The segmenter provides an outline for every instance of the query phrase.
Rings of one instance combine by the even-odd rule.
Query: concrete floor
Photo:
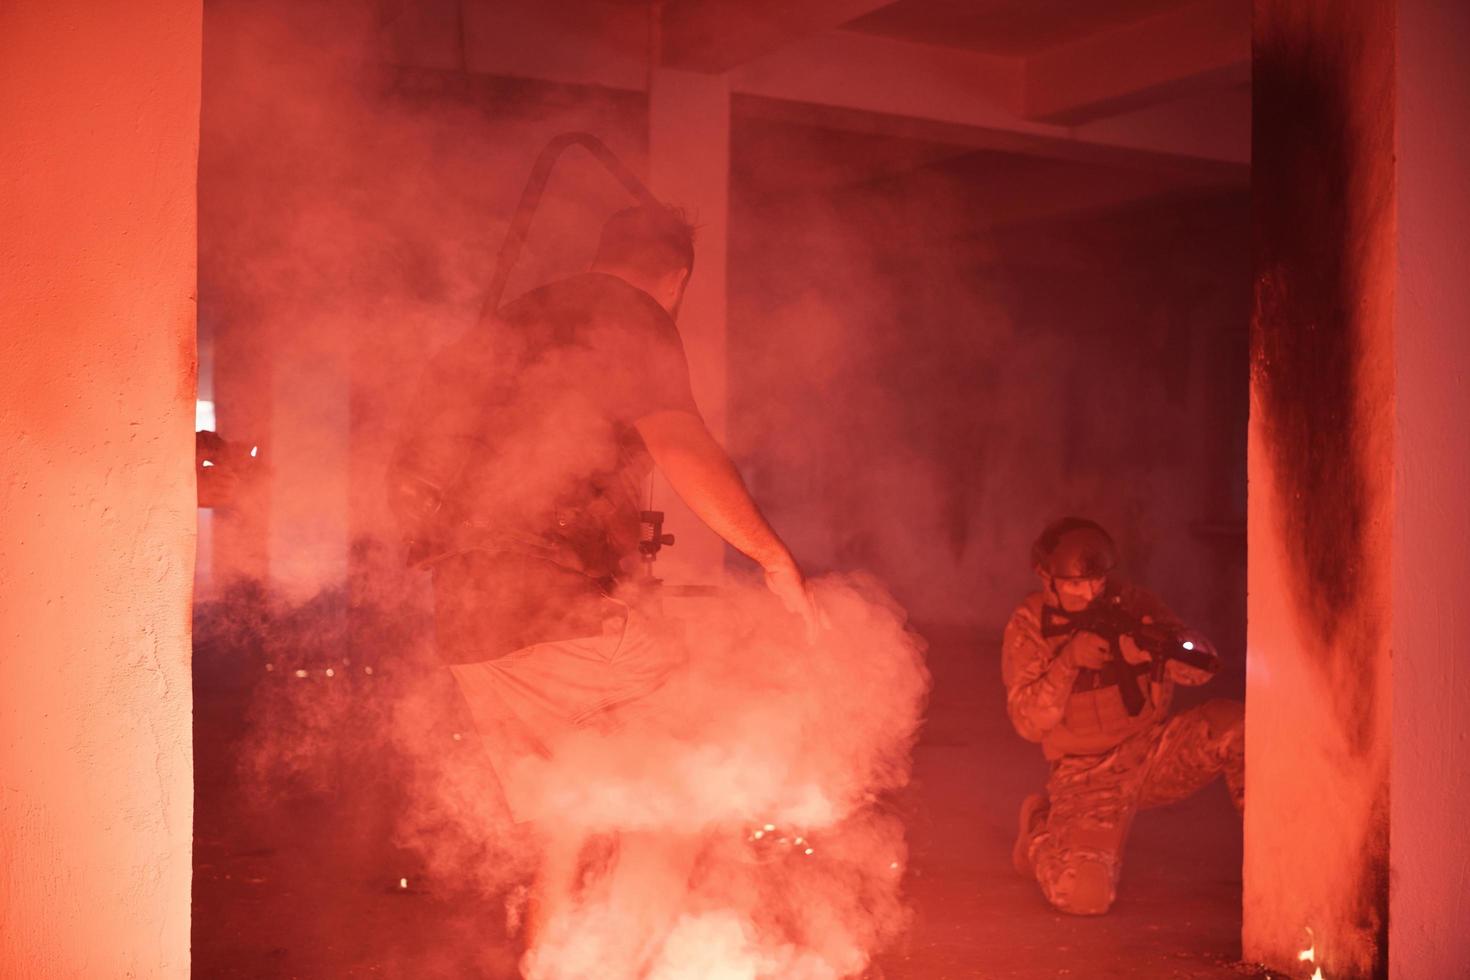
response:
[[[885,980],[947,980],[951,978],[1235,978],[1268,974],[1235,961],[1239,955],[1241,824],[1218,783],[1183,805],[1139,815],[1118,902],[1108,917],[1081,920],[1051,912],[1034,885],[1011,871],[1009,857],[1019,800],[1046,777],[1038,748],[1014,736],[1004,715],[994,642],[955,631],[931,630],[931,665],[936,682],[925,733],[915,755],[914,784],[900,804],[908,819],[912,858],[906,889],[915,913],[910,931],[880,956],[871,976]],[[422,887],[415,858],[388,845],[394,787],[372,769],[343,771],[333,793],[288,793],[266,801],[249,792],[236,761],[243,733],[260,718],[259,701],[289,678],[264,674],[250,656],[228,664],[202,651],[196,669],[196,747],[197,793],[193,945],[196,978],[511,978],[517,951],[505,933],[503,904],[435,882]],[[1233,693],[1224,678],[1215,693]]]
[[[1020,740],[1006,718],[998,664],[998,641],[932,630],[930,662],[935,682],[925,733],[916,752],[910,833],[912,853],[908,890],[917,913],[912,930],[900,945],[879,958],[887,977],[926,980],[969,978],[1206,978],[1268,975],[1237,962],[1240,953],[1241,827],[1220,781],[1181,805],[1140,814],[1135,823],[1117,903],[1107,917],[1079,918],[1057,914],[1045,903],[1034,883],[1019,877],[1009,863],[1020,799],[1044,783],[1047,771],[1038,746]],[[1231,696],[1230,678],[1220,678],[1210,693]]]

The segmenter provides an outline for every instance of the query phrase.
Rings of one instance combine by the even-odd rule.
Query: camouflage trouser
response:
[[[1116,894],[1124,846],[1133,817],[1137,810],[1174,803],[1191,795],[1223,773],[1237,811],[1243,807],[1244,785],[1243,707],[1238,701],[1216,700],[1181,713],[1129,739],[1107,754],[1096,756],[1069,756],[1055,761],[1047,786],[1048,808],[1034,825],[1028,853],[1037,879],[1047,899],[1059,910],[1083,915],[1107,912]]]

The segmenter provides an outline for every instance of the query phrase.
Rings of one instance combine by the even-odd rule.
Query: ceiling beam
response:
[[[710,73],[722,73],[773,52],[797,40],[835,28],[889,4],[890,0],[675,0],[669,0],[663,8],[661,24],[661,57],[663,66]]]
[[[1243,137],[1238,125],[1217,125],[1208,99],[1191,109],[1194,130],[1227,135],[1208,138],[1182,130],[1164,106],[1075,127],[1025,118],[1026,63],[1022,60],[838,30],[827,31],[789,43],[728,73],[732,95],[751,99],[750,106],[781,106],[780,114],[793,111],[834,128],[855,127],[855,131],[890,133],[962,146],[1085,160],[1099,154],[1124,164],[1213,168],[1217,164],[1239,175],[1249,160],[1248,126]],[[391,64],[442,69],[461,64],[467,72],[636,91],[646,91],[648,75],[647,19],[643,10],[623,3],[603,3],[596,21],[555,4],[528,0],[460,0],[460,18],[437,17],[437,31],[411,44],[389,45]]]
[[[833,119],[881,120],[918,137],[919,130],[970,146],[1075,159],[1107,158],[1123,164],[1159,157],[1159,165],[1193,167],[1192,158],[1214,171],[1243,175],[1249,160],[1249,136],[1232,142],[1200,139],[1194,128],[1211,128],[1210,105],[1191,106],[1196,116],[1190,130],[1172,129],[1153,113],[1142,113],[1092,126],[1070,127],[1023,117],[1025,63],[1021,60],[835,30],[797,43],[731,72],[732,93],[775,102],[806,104],[818,116],[823,110]],[[1214,128],[1233,133],[1237,127],[1221,125]]]
[[[1027,119],[1065,125],[1077,125],[1210,90],[1249,82],[1251,53],[1251,5],[1248,0],[1200,0],[1111,30],[1099,32],[1027,58],[1024,74],[1024,114]]]
[[[1020,60],[851,32],[830,31],[786,46],[731,72],[732,91],[740,94],[966,126],[1047,131],[1056,128],[1019,118],[1024,66]]]
[[[1249,180],[1249,162],[1129,146],[1127,142],[1098,142],[1007,128],[948,123],[911,117],[748,95],[737,95],[732,102],[733,115],[960,148],[964,151],[989,151],[1148,172],[1174,177],[1199,186],[1245,186]]]

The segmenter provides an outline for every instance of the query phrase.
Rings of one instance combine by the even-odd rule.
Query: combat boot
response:
[[[1019,875],[1029,878],[1034,877],[1034,869],[1030,855],[1031,843],[1044,826],[1049,809],[1049,798],[1043,793],[1032,793],[1024,799],[1020,808],[1018,833],[1013,849],[1013,866]]]

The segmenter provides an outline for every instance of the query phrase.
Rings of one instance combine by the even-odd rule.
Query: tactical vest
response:
[[[1130,716],[1124,704],[1117,681],[1109,681],[1103,671],[1081,669],[1067,702],[1060,723],[1043,738],[1043,749],[1047,758],[1054,759],[1064,755],[1091,755],[1104,753],[1153,724],[1167,712],[1172,695],[1172,686],[1168,681],[1152,685],[1147,672],[1136,674],[1130,671],[1123,674],[1121,682],[1138,684],[1145,699],[1144,709],[1136,716]]]

